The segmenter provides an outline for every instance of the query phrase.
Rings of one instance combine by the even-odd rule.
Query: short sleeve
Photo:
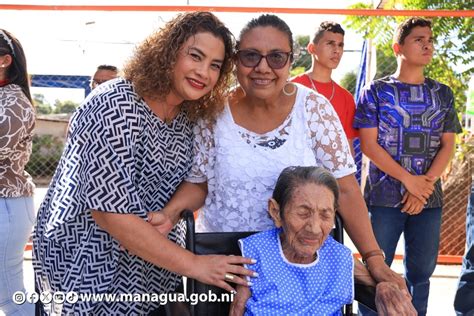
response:
[[[376,97],[375,88],[374,84],[368,85],[370,86],[365,86],[362,90],[357,103],[357,108],[355,114],[353,126],[356,128],[367,128],[378,127],[378,107]]]
[[[139,107],[136,100],[125,100],[105,95],[96,95],[87,100],[72,119],[70,134],[62,161],[63,169],[62,176],[71,178],[70,190],[79,189],[85,208],[122,214],[133,213],[143,216],[145,214],[138,194],[136,169],[137,159],[137,143],[139,136],[142,122]]]
[[[327,99],[320,95],[311,91],[306,95],[305,106],[305,111],[307,115],[307,119],[312,145],[313,152],[315,156],[317,164],[324,167],[333,173],[336,178],[341,178],[356,172],[356,167],[350,151],[348,142],[337,114]]]
[[[461,133],[462,129],[457,113],[455,109],[454,98],[452,90],[448,87],[446,85],[446,100],[447,106],[446,104],[447,109],[444,123],[443,132],[446,133]]]
[[[213,134],[213,124],[208,120],[199,119],[195,125],[193,131],[194,135],[193,152],[193,160],[192,167],[185,181],[193,183],[202,183],[207,181],[210,176],[207,172],[212,169],[210,165],[212,162],[215,155],[214,150],[215,146]]]

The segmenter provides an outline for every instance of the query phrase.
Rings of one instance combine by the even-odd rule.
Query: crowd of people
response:
[[[0,244],[0,309],[8,314],[32,315],[33,304],[14,305],[12,298],[14,291],[24,291],[22,276],[22,251],[33,226],[33,265],[37,292],[109,293],[168,293],[180,288],[183,275],[236,294],[230,315],[296,314],[301,315],[338,315],[341,306],[353,300],[354,281],[375,286],[378,315],[427,315],[429,280],[436,266],[443,203],[440,177],[454,154],[455,134],[461,132],[450,87],[424,76],[424,69],[431,61],[434,50],[431,21],[413,17],[402,22],[394,32],[393,50],[399,66],[394,74],[368,83],[357,100],[331,77],[343,54],[345,30],[336,22],[322,22],[306,49],[312,55],[312,67],[305,73],[290,79],[290,71],[294,55],[293,35],[287,23],[274,14],[263,14],[247,22],[235,42],[230,30],[211,12],[181,13],[147,37],[138,47],[122,70],[110,65],[100,65],[91,79],[91,92],[72,116],[62,157],[36,217],[32,200],[34,184],[24,168],[30,154],[35,114],[29,89],[25,56],[19,41],[10,33],[0,29],[0,194],[0,232],[5,237]],[[197,232],[263,231],[240,241],[242,256],[196,255],[184,249],[186,230],[180,214],[185,209],[197,210]],[[160,315],[162,306],[157,301],[99,301],[57,302],[37,305],[40,315]],[[461,278],[456,304],[466,314],[473,310],[472,249],[466,255],[466,276]],[[363,263],[353,258],[350,250],[329,237],[336,211],[342,217],[345,229],[361,255]],[[363,195],[356,179],[353,140],[358,137],[364,154],[371,160]],[[404,276],[390,269],[400,234],[405,235]],[[360,306],[359,314],[371,316],[374,312]]]

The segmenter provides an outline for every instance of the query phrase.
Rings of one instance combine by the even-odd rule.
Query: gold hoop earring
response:
[[[239,89],[242,96],[243,97],[247,96],[246,95],[246,91],[239,85],[237,89]]]
[[[297,86],[293,83],[291,82],[287,82],[283,88],[283,93],[287,96],[291,96],[295,94],[297,90]],[[287,92],[286,89],[286,87],[289,85],[293,86],[293,90],[291,92]]]

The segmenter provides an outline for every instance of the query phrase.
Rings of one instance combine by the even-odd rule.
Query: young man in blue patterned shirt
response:
[[[393,50],[396,56],[398,67],[395,74],[372,82],[364,88],[358,101],[354,125],[359,131],[362,152],[371,159],[365,190],[365,197],[377,241],[385,253],[388,266],[392,263],[399,237],[403,231],[405,240],[405,277],[413,299],[413,303],[419,315],[426,315],[429,290],[429,279],[435,268],[439,244],[442,204],[442,190],[439,178],[447,166],[453,155],[455,146],[455,133],[461,132],[461,127],[455,110],[452,90],[447,86],[424,76],[424,69],[431,61],[434,49],[431,21],[415,17],[405,21],[398,26],[394,36]],[[370,315],[364,311],[363,315]]]

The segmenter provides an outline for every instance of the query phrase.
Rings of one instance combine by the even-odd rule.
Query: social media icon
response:
[[[71,304],[73,304],[77,302],[79,298],[79,296],[76,292],[72,291],[66,294],[66,301]]]
[[[65,302],[66,296],[63,292],[59,291],[53,294],[53,301],[58,304],[61,304]]]
[[[40,294],[40,301],[44,304],[50,304],[52,301],[53,297],[52,293],[48,291],[45,291]]]
[[[26,294],[21,291],[17,291],[13,294],[12,298],[15,304],[20,305],[24,303],[26,299]]]
[[[26,301],[27,301],[32,304],[36,304],[34,303],[38,302],[39,298],[39,294],[35,292],[27,292],[26,297]]]

